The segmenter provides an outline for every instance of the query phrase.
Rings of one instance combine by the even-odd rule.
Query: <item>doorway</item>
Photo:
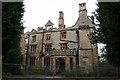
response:
[[[63,58],[57,58],[56,61],[56,70],[57,72],[61,72],[61,71],[65,70],[65,59]]]

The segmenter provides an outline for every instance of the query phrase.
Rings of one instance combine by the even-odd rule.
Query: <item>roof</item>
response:
[[[77,27],[82,26],[85,25],[83,26],[88,25],[90,27],[94,27],[95,26],[89,18],[87,15],[86,19],[83,17],[79,17],[76,22],[74,26]],[[81,18],[81,19],[80,20],[80,18]]]
[[[50,20],[44,25],[47,26],[53,26],[53,24]]]

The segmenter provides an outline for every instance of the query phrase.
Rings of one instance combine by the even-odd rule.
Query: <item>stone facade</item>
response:
[[[33,29],[32,30],[31,32],[28,32],[24,35],[29,35],[28,40],[28,56],[27,54],[28,60],[28,64],[39,65],[44,66],[42,67],[47,67],[51,70],[55,71],[60,70],[69,70],[75,68],[77,61],[78,63],[77,65],[85,67],[88,66],[92,69],[93,68],[97,65],[97,45],[95,44],[91,44],[89,39],[87,35],[94,31],[95,26],[91,20],[87,15],[86,4],[84,3],[82,3],[78,5],[80,7],[78,20],[76,22],[74,26],[68,27],[66,28],[64,24],[64,14],[61,10],[59,13],[59,21],[58,28],[54,28],[53,25],[53,24],[50,20],[45,24],[45,28],[43,27],[38,27],[38,29],[37,30]],[[76,31],[80,32],[77,35]],[[78,52],[78,56],[77,54]],[[77,59],[78,57],[78,61]]]

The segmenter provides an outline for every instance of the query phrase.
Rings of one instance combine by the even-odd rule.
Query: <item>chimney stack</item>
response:
[[[64,15],[63,11],[60,11],[59,14],[59,23],[58,21],[59,27],[60,29],[65,28],[64,21]]]
[[[87,16],[86,3],[82,3],[80,4],[79,5],[79,24],[82,25],[87,25],[88,23],[87,19],[88,21]]]
[[[79,4],[80,9],[79,7],[80,10],[78,11],[85,11],[86,9],[86,3],[83,3]]]

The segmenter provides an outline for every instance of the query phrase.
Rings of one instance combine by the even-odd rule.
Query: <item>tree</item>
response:
[[[2,5],[2,57],[3,67],[3,71],[8,71],[12,73],[14,73],[20,70],[18,69],[21,67],[12,66],[15,64],[20,64],[21,60],[20,47],[20,39],[21,33],[23,29],[22,23],[21,19],[22,21],[23,11],[24,13],[23,4],[22,2],[3,2]]]
[[[95,31],[96,32],[91,34],[95,37],[92,37],[95,42],[100,42],[106,44],[105,48],[107,52],[107,55],[106,56],[108,61],[113,65],[117,66],[118,68],[118,72],[119,74],[120,60],[120,44],[119,46],[120,40],[119,36],[120,28],[120,2],[116,3],[118,2],[109,2],[111,3],[103,2],[99,2],[98,5],[99,8],[96,10],[97,14],[95,14],[97,19],[100,23],[98,26],[100,27]]]

